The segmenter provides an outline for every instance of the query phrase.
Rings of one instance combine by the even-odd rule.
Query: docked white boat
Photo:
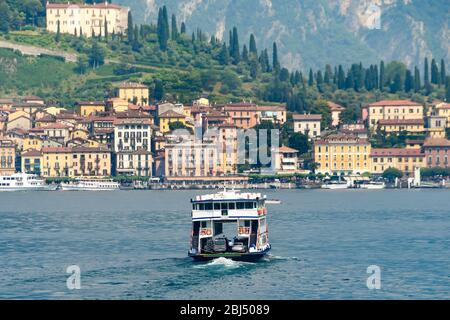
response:
[[[120,189],[120,184],[110,179],[105,179],[83,178],[79,178],[75,182],[65,183],[60,184],[63,191],[114,191]]]
[[[349,186],[348,182],[336,181],[331,181],[326,183],[321,186],[322,189],[348,189],[349,187]]]
[[[221,257],[242,261],[255,261],[266,255],[271,248],[268,237],[266,198],[259,193],[240,193],[236,191],[224,191],[216,194],[200,195],[191,200],[192,204],[192,223],[191,246],[188,255],[197,260],[209,260]]]
[[[0,176],[0,191],[54,191],[59,187],[56,185],[50,185],[46,184],[45,180],[34,174],[18,173],[8,176]]]
[[[371,189],[375,190],[384,189],[386,188],[386,184],[383,182],[376,182],[372,181],[370,182],[361,184],[360,187],[362,189]]]

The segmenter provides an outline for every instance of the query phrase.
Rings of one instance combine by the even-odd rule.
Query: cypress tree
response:
[[[447,76],[445,82],[446,87],[446,91],[444,92],[446,92],[445,99],[446,97],[446,102],[450,103],[450,76]]]
[[[167,49],[167,42],[169,38],[169,26],[168,24],[167,9],[165,5],[162,9],[160,8],[159,10],[157,24],[157,34],[159,45],[161,50],[164,51]]]
[[[428,58],[425,58],[424,61],[424,81],[425,85],[428,85],[429,83],[429,71],[428,62]]]
[[[319,88],[321,84],[322,86],[323,80],[323,78],[321,70],[320,69],[317,73],[316,78],[317,85]]]
[[[60,31],[60,22],[58,19],[57,24],[57,29],[55,37],[55,41],[58,42],[59,42],[61,38]]]
[[[391,93],[395,93],[399,91],[401,91],[402,87],[401,76],[399,73],[396,73],[394,77],[394,81],[392,83],[390,87]]]
[[[416,65],[414,73],[414,91],[416,92],[420,91],[421,87],[421,83],[420,72],[419,68]]]
[[[108,41],[108,23],[106,18],[105,16],[104,25],[104,33],[105,41]]]
[[[404,86],[405,92],[409,92],[414,89],[414,79],[410,70],[407,70],[406,73],[405,78],[405,82]]]
[[[272,59],[272,63],[273,69],[276,72],[280,71],[280,62],[278,60],[278,49],[277,44],[275,41],[273,44]]]
[[[233,47],[232,54],[233,62],[234,64],[238,64],[240,61],[240,50],[239,43],[238,32],[236,27],[234,27],[233,30],[232,38],[233,42]]]
[[[256,42],[255,38],[253,34],[250,35],[249,47],[249,51],[252,55],[256,56],[258,55],[257,51]]]
[[[343,69],[341,65],[339,65],[338,70],[338,77],[337,82],[339,90],[340,89],[344,89],[345,87],[345,75]]]
[[[181,34],[185,34],[186,32],[186,27],[185,22],[182,22],[181,26],[180,31]]]
[[[130,10],[128,13],[127,31],[128,41],[130,45],[133,41],[133,20],[132,15]]]
[[[373,86],[375,89],[379,89],[379,78],[378,65],[375,64],[374,67],[373,82]]]
[[[440,75],[439,70],[435,60],[433,57],[431,64],[431,83],[436,84],[440,84],[440,79],[439,81]]]
[[[221,50],[219,54],[219,63],[223,65],[227,65],[229,62],[229,52],[225,42],[224,42],[222,46]]]
[[[446,77],[446,71],[444,59],[441,59],[441,63],[440,76],[441,82],[444,86],[445,85]]]
[[[314,82],[314,78],[312,69],[309,70],[309,75],[308,84],[309,86],[313,86]]]
[[[324,81],[326,84],[330,84],[331,82],[331,78],[333,77],[332,74],[333,73],[332,70],[331,66],[328,63],[325,68]]]
[[[249,56],[247,47],[244,43],[243,49],[242,56],[243,61],[248,62]]]
[[[382,92],[383,91],[385,83],[385,70],[384,61],[381,61],[380,64],[380,71],[379,88]]]
[[[83,36],[83,30],[81,26],[80,27],[79,37],[82,38]]]
[[[172,14],[171,23],[171,32],[172,40],[174,40],[174,41],[178,39],[178,30],[176,18],[175,14]]]

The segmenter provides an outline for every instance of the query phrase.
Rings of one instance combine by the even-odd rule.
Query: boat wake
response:
[[[300,259],[301,258],[295,257],[286,257],[278,256],[270,254],[267,254],[262,260],[267,262],[279,260],[284,260],[299,261]]]
[[[239,268],[248,263],[239,261],[235,261],[227,258],[221,257],[216,259],[215,259],[205,264],[197,265],[193,267],[198,268],[202,268],[200,269],[215,267],[235,268]]]

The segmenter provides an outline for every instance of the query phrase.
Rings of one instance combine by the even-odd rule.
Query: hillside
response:
[[[270,47],[273,40],[279,44],[283,64],[290,68],[305,70],[322,67],[327,64],[342,64],[348,66],[355,61],[361,61],[365,64],[375,63],[382,59],[403,61],[410,67],[422,64],[425,56],[445,59],[448,65],[450,57],[450,2],[446,0],[374,0],[271,0],[245,1],[223,0],[116,0],[117,3],[125,4],[132,8],[138,21],[148,23],[156,18],[159,6],[167,5],[170,12],[174,12],[191,30],[197,27],[220,38],[227,39],[229,30],[238,25],[241,37],[247,39],[251,33],[255,34],[258,44],[262,47]],[[370,11],[374,3],[379,5],[381,12],[381,29],[374,28],[373,15]]]
[[[14,31],[14,20],[10,22],[11,31],[0,33],[0,41],[12,44],[25,44],[71,54],[79,57],[76,63],[64,62],[63,58],[44,56],[39,58],[25,56],[7,49],[0,49],[0,97],[30,94],[41,96],[51,103],[68,107],[80,100],[98,100],[109,96],[116,85],[122,81],[129,80],[142,82],[152,88],[151,103],[164,100],[188,103],[200,96],[207,96],[211,101],[219,103],[247,100],[271,104],[285,103],[291,111],[327,113],[323,101],[332,100],[346,107],[345,121],[357,120],[361,104],[385,98],[409,98],[423,102],[446,98],[445,84],[450,87],[444,60],[434,59],[429,61],[428,78],[431,70],[431,81],[423,81],[422,70],[408,70],[404,63],[387,61],[370,65],[361,64],[357,59],[347,68],[340,65],[330,65],[304,73],[284,68],[277,55],[283,55],[283,51],[271,46],[269,51],[257,43],[252,47],[246,38],[239,37],[240,32],[236,27],[232,34],[233,41],[222,42],[214,37],[209,37],[200,29],[179,28],[181,18],[174,16],[178,23],[174,33],[169,23],[170,11],[161,9],[165,17],[140,26],[134,25],[131,35],[110,35],[106,38],[89,39],[83,36],[50,34],[43,30],[41,16]],[[167,30],[161,31],[158,26],[162,19]]]

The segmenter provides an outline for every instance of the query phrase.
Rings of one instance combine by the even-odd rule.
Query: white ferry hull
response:
[[[109,188],[93,187],[80,186],[70,185],[62,185],[61,188],[64,191],[116,191],[121,189],[118,186],[113,188]]]
[[[381,185],[361,185],[361,189],[376,190],[386,189],[384,188],[387,187],[383,184]]]
[[[320,188],[325,189],[335,190],[338,189],[347,189],[349,188],[347,184],[332,184],[328,185],[322,185],[322,187]]]
[[[10,187],[12,188],[4,187],[0,187],[0,192],[10,192],[29,191],[53,191],[57,190],[58,186],[38,186],[36,187]]]

